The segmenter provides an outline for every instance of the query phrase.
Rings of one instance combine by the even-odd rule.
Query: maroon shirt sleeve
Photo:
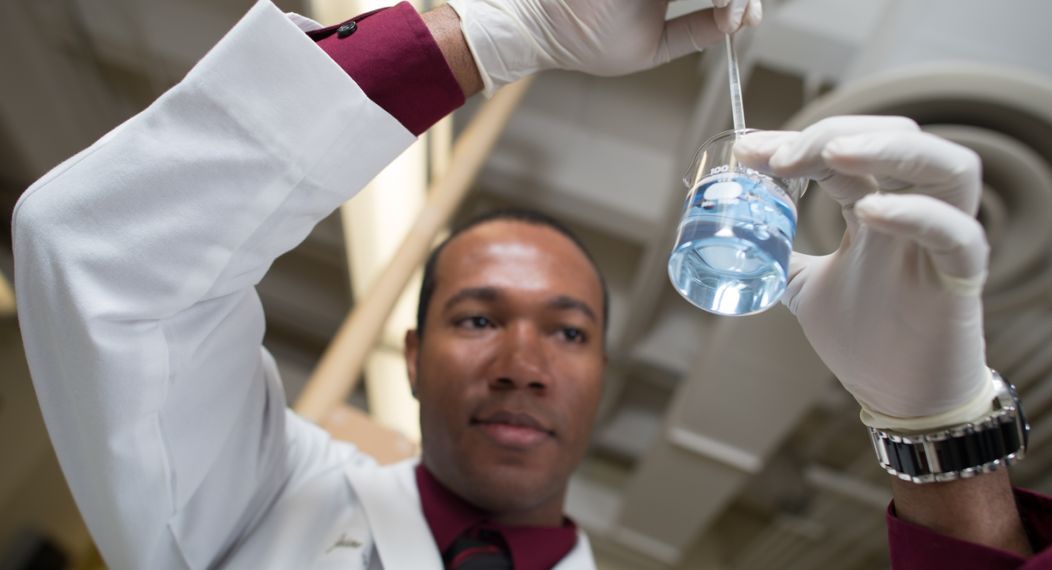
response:
[[[889,505],[887,519],[891,563],[893,569],[958,570],[1035,570],[1052,568],[1052,520],[1052,498],[1017,488],[1015,494],[1019,511],[1036,554],[1029,560],[1012,553],[952,538],[920,526],[901,520],[895,516],[893,504]]]
[[[349,74],[371,100],[384,109],[415,135],[421,134],[437,121],[463,104],[465,100],[463,93],[436,42],[420,16],[410,4],[402,2],[394,6],[360,15],[344,23],[309,32],[309,36]]]

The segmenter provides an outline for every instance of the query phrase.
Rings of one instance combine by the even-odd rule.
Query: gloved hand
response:
[[[982,227],[975,219],[981,191],[980,161],[973,151],[921,131],[914,121],[905,118],[856,116],[826,119],[800,132],[760,132],[741,138],[734,151],[743,164],[778,176],[814,178],[841,206],[847,229],[838,250],[827,256],[792,255],[785,303],[796,316],[815,351],[863,407],[862,419],[869,426],[902,430],[927,430],[973,420],[990,410],[994,393],[991,376],[985,365],[981,291],[986,275],[988,247]]]
[[[756,26],[762,18],[761,0],[714,0],[715,8],[694,12],[666,22],[665,17],[669,0],[451,0],[447,3],[458,13],[465,38],[477,65],[484,84],[484,92],[488,97],[497,89],[522,77],[547,69],[561,68],[605,76],[622,75],[651,68],[692,52],[698,51],[745,25]]]

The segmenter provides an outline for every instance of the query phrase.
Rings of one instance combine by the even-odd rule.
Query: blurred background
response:
[[[685,190],[680,179],[699,143],[730,125],[723,50],[716,48],[646,73],[611,80],[554,72],[539,76],[514,112],[456,218],[501,205],[528,206],[555,215],[579,232],[605,271],[613,299],[607,391],[589,455],[572,482],[568,511],[590,534],[601,569],[887,568],[884,510],[891,495],[857,416],[857,406],[818,360],[783,307],[745,319],[717,318],[689,307],[670,287],[665,268]],[[1052,494],[1052,264],[1052,42],[1047,31],[1052,2],[1029,0],[994,5],[976,0],[766,0],[763,26],[739,37],[747,123],[756,128],[800,128],[825,116],[849,113],[903,114],[977,151],[983,157],[985,187],[980,215],[993,247],[985,300],[989,363],[1019,387],[1033,428],[1029,458],[1013,470],[1017,484]],[[0,568],[102,568],[64,482],[41,419],[23,356],[11,287],[10,214],[20,193],[39,176],[151,102],[179,79],[251,4],[250,0],[5,0],[0,7],[0,393]],[[295,402],[340,323],[362,300],[426,202],[429,183],[441,178],[449,162],[451,144],[485,102],[477,97],[427,135],[356,200],[321,224],[301,246],[279,260],[259,288],[268,314],[267,346],[277,357],[291,402]],[[329,429],[391,459],[413,453],[419,435],[401,358],[401,336],[414,315],[415,277],[383,328],[345,404],[323,419]],[[843,228],[838,209],[814,187],[802,201],[797,249],[814,253],[834,250]],[[331,24],[380,5],[372,0],[280,0],[279,6]],[[706,2],[682,0],[669,8],[674,15],[702,7]]]

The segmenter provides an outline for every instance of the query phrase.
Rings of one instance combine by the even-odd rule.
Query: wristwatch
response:
[[[996,372],[991,370],[996,390],[992,411],[980,419],[941,430],[927,433],[906,434],[869,427],[871,439],[880,465],[890,474],[900,479],[919,484],[955,480],[993,471],[1002,465],[1008,465],[1023,459],[1027,448],[1029,429],[1016,390]]]

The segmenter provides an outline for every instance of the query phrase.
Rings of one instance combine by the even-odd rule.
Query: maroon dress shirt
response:
[[[886,514],[891,562],[894,569],[955,570],[977,569],[988,570],[1027,570],[1052,569],[1052,533],[1052,498],[1017,488],[1015,495],[1020,514],[1035,552],[1033,558],[1027,559],[1015,554],[949,537],[928,529],[899,519],[894,515],[894,504],[890,505]]]
[[[422,19],[410,4],[402,2],[394,6],[361,15],[344,23],[307,33],[310,37],[348,73],[371,100],[389,113],[415,135],[420,135],[436,122],[462,105],[465,99],[462,91],[439,48]]]
[[[354,80],[370,98],[417,136],[464,103],[464,96],[436,43],[418,14],[407,2],[362,15],[339,25],[308,33]],[[1028,560],[1014,554],[948,537],[897,518],[892,504],[886,513],[892,567],[898,569],[1052,570],[1052,513],[1052,498],[1023,490],[1016,490],[1017,504],[1037,555]],[[487,520],[484,514],[448,491],[421,467],[416,472],[424,514],[441,553],[464,531],[481,524],[500,531],[510,549],[516,570],[548,569],[571,550],[576,541],[575,527],[568,519],[562,528],[499,527]]]
[[[547,570],[554,566],[572,550],[577,541],[576,526],[566,517],[561,527],[532,527],[500,525],[489,519],[489,515],[468,503],[447,489],[421,464],[416,469],[416,477],[423,512],[440,553],[445,552],[461,534],[473,529],[490,530],[500,534],[509,550],[515,570]]]

